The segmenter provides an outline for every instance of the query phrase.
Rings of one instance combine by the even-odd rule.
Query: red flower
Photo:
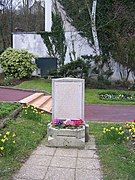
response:
[[[79,126],[80,125],[84,122],[83,121],[82,119],[78,120],[74,120],[74,124]]]
[[[135,120],[132,121],[135,123]]]

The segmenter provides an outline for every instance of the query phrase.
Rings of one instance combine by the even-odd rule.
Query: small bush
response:
[[[26,50],[20,50],[9,48],[1,54],[0,59],[0,64],[2,68],[4,73],[6,74],[6,76],[15,78],[20,79],[24,78],[31,77],[32,72],[36,69],[36,64],[34,64],[31,62],[32,58],[37,58],[34,54],[30,53]]]
[[[79,60],[73,61],[63,66],[59,69],[59,74],[62,76],[66,77],[70,76],[80,78],[86,78],[88,75],[88,68],[89,68],[86,62],[81,59],[77,59]]]
[[[88,72],[89,68],[87,63],[81,59],[77,59],[79,60],[73,61],[71,62],[62,66],[56,70],[52,71],[51,70],[49,74],[54,76],[57,77],[68,77],[70,76],[76,78],[84,78],[88,77]]]

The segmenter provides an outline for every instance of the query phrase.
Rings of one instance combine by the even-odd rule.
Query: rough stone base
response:
[[[55,147],[71,147],[84,148],[86,140],[86,136],[88,137],[87,130],[86,132],[86,127],[84,124],[83,128],[79,129],[57,129],[53,128],[51,123],[49,123],[47,129],[48,142],[48,146]],[[88,127],[87,128],[88,130]]]

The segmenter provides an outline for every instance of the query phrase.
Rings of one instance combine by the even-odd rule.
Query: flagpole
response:
[[[52,3],[53,5],[52,0],[45,0],[45,32],[51,32],[52,22]]]
[[[12,20],[13,16],[13,12],[12,9],[13,11],[12,6],[12,0],[10,2],[10,37],[11,47],[13,47],[13,40],[12,36],[13,26],[13,18]]]

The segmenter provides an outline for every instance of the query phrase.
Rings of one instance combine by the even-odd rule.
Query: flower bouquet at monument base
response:
[[[71,129],[82,128],[84,124],[84,121],[81,119],[74,119],[76,120],[69,119],[63,120],[55,118],[54,118],[52,122],[52,126],[55,128],[60,129]]]

